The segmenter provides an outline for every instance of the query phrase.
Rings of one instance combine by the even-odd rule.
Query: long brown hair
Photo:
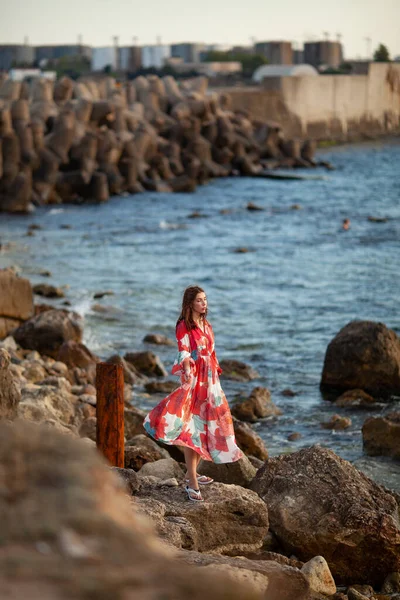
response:
[[[192,312],[192,306],[195,299],[198,293],[205,293],[201,287],[197,286],[190,286],[185,289],[183,296],[181,312],[176,324],[177,326],[183,319],[189,332],[197,326],[196,325],[193,319]],[[200,317],[206,322],[207,308],[205,314]]]

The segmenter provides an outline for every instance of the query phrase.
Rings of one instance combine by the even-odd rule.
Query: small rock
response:
[[[359,585],[361,586],[354,586],[350,587],[347,591],[347,594],[348,600],[367,600],[373,597],[370,592],[369,591],[370,586],[363,586]],[[362,593],[361,589],[366,590],[367,594]],[[372,595],[373,595],[373,589],[372,591]]]
[[[343,417],[337,414],[331,416],[330,421],[321,423],[321,427],[325,429],[342,430],[346,429],[352,425],[351,419],[347,417]]]
[[[243,487],[247,487],[254,477],[257,471],[257,469],[252,465],[247,456],[243,456],[241,459],[233,463],[218,464],[210,461],[201,460],[198,467],[198,473],[212,478],[216,481],[223,483],[239,485]]]
[[[289,442],[290,441],[295,441],[302,438],[302,434],[298,432],[292,432],[294,433],[289,434],[287,438]]]
[[[385,593],[392,594],[396,593],[400,593],[400,571],[397,571],[392,573],[387,576],[382,587],[382,592]]]
[[[163,486],[168,487],[175,487],[179,486],[179,484],[176,478],[171,478],[160,481],[159,481],[157,485],[161,487]]]
[[[303,207],[299,204],[293,204],[290,206],[291,210],[301,210],[302,208]]]
[[[94,293],[93,298],[96,299],[100,299],[104,297],[105,296],[109,296],[114,295],[114,292],[111,290],[104,290],[106,291],[101,291]]]
[[[48,284],[38,284],[33,286],[33,292],[38,295],[48,298],[61,298],[66,297],[62,289]]]
[[[177,461],[171,458],[163,458],[157,460],[153,462],[148,462],[142,466],[138,472],[138,476],[153,476],[163,481],[173,479],[178,479],[182,481],[184,477],[184,473]]]
[[[389,456],[396,459],[400,459],[400,411],[395,411],[381,417],[370,417],[364,423],[362,428],[363,442],[363,446],[366,453],[372,456]]]
[[[288,388],[285,388],[285,389],[281,391],[281,395],[287,397],[294,397],[299,394],[298,393]]]
[[[370,395],[360,389],[355,389],[353,390],[349,390],[344,393],[340,396],[337,399],[334,403],[336,406],[344,408],[371,408],[375,403],[375,399]]]
[[[3,348],[9,352],[12,351],[17,351],[17,345],[13,337],[9,336],[4,339],[5,340],[0,341],[0,348]]]
[[[124,358],[128,363],[133,365],[137,371],[144,374],[148,376],[159,376],[164,377],[168,375],[166,370],[159,357],[153,353],[148,351],[143,352],[132,352],[125,354]]]
[[[379,217],[369,216],[367,217],[368,221],[378,223],[384,223],[388,221],[388,218],[384,217]]]
[[[194,219],[197,218],[204,218],[208,215],[203,214],[198,211],[194,211],[188,215],[188,218]]]
[[[249,251],[250,250],[246,247],[238,247],[233,250],[234,253],[248,253]]]
[[[252,202],[249,202],[247,205],[247,210],[252,211],[263,211],[264,209],[264,208]]]
[[[79,433],[80,437],[86,437],[94,441],[96,441],[96,435],[97,421],[96,417],[88,417],[82,424],[79,429]]]
[[[60,227],[60,229],[68,230],[73,228],[72,227],[70,224],[61,224]]]
[[[237,399],[232,408],[232,415],[239,419],[244,421],[255,422],[260,418],[264,418],[268,416],[277,416],[282,414],[282,412],[272,401],[270,392],[267,388],[259,387],[255,387],[252,391],[249,397],[245,399]]]
[[[259,377],[259,375],[253,368],[246,364],[240,361],[232,359],[225,359],[220,361],[220,366],[223,372],[221,377],[238,381],[246,382],[255,379]]]
[[[310,585],[310,589],[314,592],[324,594],[329,596],[336,593],[336,586],[328,565],[325,559],[321,556],[316,556],[302,566],[301,571],[307,579]]]
[[[143,340],[145,343],[149,343],[157,345],[162,345],[173,346],[174,344],[173,340],[169,339],[167,336],[160,334],[154,334],[150,333],[145,336]]]
[[[240,449],[248,456],[250,455],[262,461],[266,460],[268,457],[268,451],[261,437],[257,435],[249,424],[242,421],[233,416],[233,422],[236,442]],[[250,461],[254,464],[252,460]]]

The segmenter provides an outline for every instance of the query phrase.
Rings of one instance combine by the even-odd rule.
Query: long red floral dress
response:
[[[231,413],[224,393],[220,384],[219,375],[222,371],[215,354],[214,335],[210,323],[206,320],[204,333],[198,326],[189,332],[183,319],[178,324],[176,331],[178,351],[172,370],[172,374],[180,374],[181,386],[160,402],[146,417],[143,424],[145,429],[153,438],[166,444],[186,446],[195,450],[203,459],[219,463],[230,463],[238,460],[244,455],[236,444]],[[191,379],[186,383],[183,377],[183,360],[190,357]]]

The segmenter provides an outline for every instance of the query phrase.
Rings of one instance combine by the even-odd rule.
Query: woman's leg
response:
[[[201,458],[200,457],[197,452],[190,448],[184,447],[183,449],[184,453],[186,466],[187,470],[187,474],[186,478],[189,479],[189,487],[196,490],[198,489],[197,475],[196,474],[198,461],[197,457]]]

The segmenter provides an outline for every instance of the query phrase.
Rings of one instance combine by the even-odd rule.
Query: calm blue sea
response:
[[[0,242],[13,244],[0,254],[0,266],[16,265],[33,283],[44,282],[68,286],[65,293],[73,308],[85,315],[85,343],[102,357],[146,348],[141,339],[150,331],[173,336],[183,289],[194,282],[205,288],[209,301],[209,317],[214,327],[218,358],[235,358],[251,364],[260,374],[259,380],[246,384],[223,382],[229,401],[237,391],[249,392],[256,384],[268,387],[283,416],[257,423],[256,430],[264,439],[272,455],[319,443],[332,448],[344,458],[354,459],[362,455],[361,423],[368,414],[335,410],[320,396],[319,383],[326,346],[341,328],[352,319],[380,320],[400,334],[399,292],[400,240],[400,144],[383,142],[340,147],[322,154],[335,165],[335,170],[300,171],[305,175],[322,175],[320,180],[282,181],[244,178],[219,180],[202,187],[193,194],[172,195],[151,193],[115,198],[101,206],[60,206],[43,208],[28,216],[0,215]],[[339,411],[353,418],[352,428],[339,433],[323,430],[320,423]],[[153,406],[157,400],[136,389],[133,401],[146,410]],[[155,347],[168,369],[172,365],[175,350],[169,347]],[[26,237],[27,228],[34,222],[42,226],[33,237]],[[94,292],[111,289],[115,295],[93,300]],[[280,391],[289,387],[298,394],[292,398],[283,397]],[[110,308],[103,314],[91,308],[96,302]],[[287,436],[296,431],[303,435],[297,442],[289,442]],[[247,211],[248,201],[259,205],[264,211]],[[345,232],[341,227],[343,218],[351,219],[351,229]],[[386,222],[371,222],[367,216],[386,217]],[[52,278],[41,277],[40,270],[51,270]],[[248,247],[248,253],[234,253],[237,247]],[[195,210],[203,216],[190,218]]]

